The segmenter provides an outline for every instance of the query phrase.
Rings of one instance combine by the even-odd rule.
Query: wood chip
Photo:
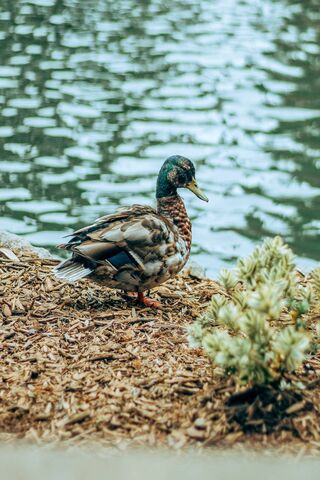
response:
[[[71,425],[82,422],[86,419],[87,419],[91,416],[89,411],[85,412],[82,412],[75,414],[71,416],[63,422],[63,424],[64,426]]]
[[[196,428],[192,426],[193,427],[189,427],[186,432],[189,437],[193,439],[200,440],[201,440],[205,439],[206,435],[204,431]]]
[[[292,414],[297,412],[301,410],[305,407],[306,403],[304,400],[299,402],[298,402],[292,405],[286,409],[286,413],[288,414]]]
[[[317,353],[307,361],[313,368],[299,371],[292,379],[306,384],[306,389],[297,397],[284,392],[273,398],[256,398],[253,390],[249,388],[237,393],[233,381],[212,373],[212,365],[200,349],[190,349],[187,342],[186,326],[205,310],[212,295],[218,292],[223,294],[220,286],[210,279],[191,278],[188,274],[181,274],[150,295],[160,295],[163,306],[161,312],[140,306],[121,292],[104,288],[85,280],[73,285],[58,281],[51,273],[53,262],[39,259],[30,253],[13,252],[18,259],[0,256],[0,354],[1,402],[0,423],[1,439],[6,435],[13,441],[17,439],[72,445],[92,444],[119,445],[124,449],[131,444],[158,447],[180,448],[218,446],[236,447],[241,442],[245,447],[265,450],[266,444],[280,451],[300,452],[302,447],[309,453],[320,449],[320,359]],[[317,324],[311,317],[310,326]]]
[[[19,258],[17,256],[13,251],[8,248],[4,247],[1,247],[0,250],[0,257],[3,257],[12,261],[16,262],[20,262]]]
[[[11,316],[12,315],[12,311],[11,310],[8,306],[8,305],[4,303],[2,306],[2,312],[4,316],[5,318],[6,316],[6,318]]]

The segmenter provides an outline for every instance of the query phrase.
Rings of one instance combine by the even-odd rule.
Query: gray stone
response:
[[[0,229],[0,247],[5,247],[17,251],[21,250],[24,251],[28,251],[32,252],[41,258],[54,258],[49,251],[43,248],[35,247],[33,246],[25,239],[16,235]]]
[[[184,270],[187,273],[193,278],[201,280],[208,278],[208,276],[207,276],[204,268],[194,260],[190,260],[187,264]]]

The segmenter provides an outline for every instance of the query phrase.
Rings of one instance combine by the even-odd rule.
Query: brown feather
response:
[[[59,265],[56,270],[63,277],[62,271],[71,264],[82,264],[84,269],[90,269],[90,279],[114,288],[119,288],[130,291],[143,291],[161,283],[177,273],[184,265],[190,253],[191,237],[191,224],[188,218],[181,197],[165,198],[158,202],[158,211],[148,206],[135,205],[119,209],[116,213],[99,218],[93,224],[78,230],[73,233],[69,242],[60,247],[73,252],[73,258]]]

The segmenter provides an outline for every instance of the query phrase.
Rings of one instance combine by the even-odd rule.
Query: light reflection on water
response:
[[[204,204],[187,192],[183,194],[194,225],[193,257],[215,274],[220,267],[249,252],[255,242],[267,235],[281,234],[296,249],[301,267],[309,268],[319,260],[318,235],[320,225],[319,192],[320,142],[320,12],[316,0],[296,1],[276,0],[138,0],[18,0],[0,4],[0,151],[0,189],[1,227],[23,235],[36,244],[52,247],[73,229],[115,209],[119,205],[154,202],[155,177],[164,159],[171,154],[185,154],[197,165],[198,180],[210,199],[210,204]]]

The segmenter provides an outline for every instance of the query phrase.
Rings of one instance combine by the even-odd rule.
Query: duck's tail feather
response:
[[[83,264],[77,262],[65,261],[60,264],[53,269],[53,273],[57,278],[65,280],[69,282],[75,282],[81,279],[86,277],[91,274],[93,270],[84,266]]]

